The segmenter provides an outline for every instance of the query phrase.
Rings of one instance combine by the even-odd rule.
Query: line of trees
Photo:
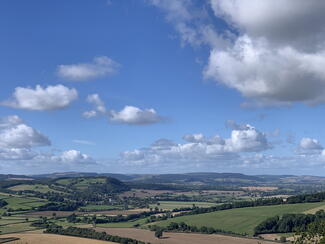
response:
[[[149,227],[151,231],[155,231],[160,230],[164,231],[181,232],[195,233],[212,234],[226,234],[240,236],[247,236],[247,233],[237,233],[220,229],[218,229],[211,227],[202,226],[200,227],[189,225],[183,222],[177,223],[172,221],[169,225],[163,228],[159,226],[154,225],[150,226]]]
[[[325,200],[325,192],[317,192],[319,193],[306,194],[302,194],[294,196],[292,196],[287,199],[287,203],[289,204],[298,203],[315,202],[320,202]]]
[[[5,201],[6,200],[0,199],[0,200],[0,206],[1,208],[7,205],[9,204]]]
[[[75,223],[79,222],[86,223],[93,223],[98,224],[105,223],[109,223],[126,222],[134,220],[148,217],[152,215],[162,213],[161,211],[150,211],[146,212],[143,212],[134,214],[130,214],[126,216],[121,215],[113,216],[107,216],[104,218],[96,218],[96,216],[89,218],[85,216],[83,218],[77,217],[77,215],[73,213],[73,214],[67,217],[67,221],[70,222]]]
[[[38,207],[38,210],[41,211],[73,211],[77,209],[82,206],[84,206],[84,203],[82,202],[75,202],[69,201],[65,201],[61,203],[59,203],[51,202],[44,205]]]
[[[309,243],[318,244],[325,244],[325,221],[324,219],[322,220],[316,221],[308,225],[307,230],[304,232],[298,233],[298,236],[294,242],[296,244],[311,244]]]
[[[95,232],[97,231],[91,229],[85,228],[72,227],[64,228],[62,226],[54,225],[50,225],[44,232],[44,233],[48,233],[64,235],[86,238],[115,242],[123,244],[147,244],[144,242],[135,239],[117,236],[110,235],[105,232]]]
[[[316,212],[316,214],[286,214],[281,217],[277,216],[269,218],[264,221],[257,226],[256,226],[254,231],[255,235],[269,233],[280,233],[299,232],[303,232],[307,230],[308,225],[312,223],[320,220],[325,219],[325,214],[324,210],[321,210]]]

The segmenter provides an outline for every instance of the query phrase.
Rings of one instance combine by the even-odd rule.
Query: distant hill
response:
[[[224,184],[242,184],[246,185],[253,184],[281,183],[286,184],[325,184],[325,177],[315,176],[306,176],[284,175],[247,175],[239,173],[210,173],[204,172],[177,174],[125,174],[103,173],[75,172],[66,172],[64,173],[57,173],[38,175],[33,175],[32,178],[47,178],[76,177],[95,177],[102,176],[115,178],[122,181],[157,184],[188,184],[188,183],[201,185],[199,184],[217,185],[221,183]]]
[[[186,184],[203,185],[240,185],[244,186],[253,185],[280,184],[310,184],[308,185],[317,184],[325,185],[325,177],[315,176],[276,175],[247,175],[239,173],[214,173],[202,172],[178,174],[125,174],[105,173],[83,172],[62,172],[56,173],[34,175],[24,175],[0,174],[0,180],[33,180],[67,178],[94,177],[111,177],[123,182],[128,182],[146,184],[165,184],[182,185]]]

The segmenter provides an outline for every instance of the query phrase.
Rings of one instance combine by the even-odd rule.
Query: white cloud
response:
[[[95,163],[95,161],[93,158],[86,154],[81,153],[80,151],[74,150],[63,151],[60,155],[53,156],[51,157],[52,161],[57,162],[61,162],[71,164],[84,164]]]
[[[194,46],[198,46],[203,44],[216,45],[224,47],[228,44],[227,37],[227,33],[220,34],[215,31],[212,24],[208,22],[208,15],[204,7],[198,9],[194,3],[190,0],[147,0],[150,4],[162,10],[166,15],[166,20],[173,25],[176,31],[180,36],[182,44],[183,46],[187,43]]]
[[[95,57],[91,63],[84,63],[65,65],[59,65],[57,71],[58,76],[64,79],[72,81],[86,81],[107,76],[113,74],[117,72],[120,66],[117,62],[105,56]]]
[[[51,145],[50,139],[38,131],[31,127],[25,124],[22,119],[15,115],[1,118],[0,123],[0,159],[5,160],[25,160],[34,158],[37,154],[31,150],[32,147],[45,146]]]
[[[150,124],[157,123],[165,119],[158,115],[156,111],[152,108],[148,109],[141,109],[134,106],[125,106],[121,111],[117,111],[113,110],[107,111],[106,107],[104,103],[101,99],[98,94],[92,94],[87,97],[87,102],[93,105],[94,109],[86,111],[81,115],[88,119],[93,118],[99,116],[108,116],[111,122],[134,125],[145,125]]]
[[[197,133],[199,134],[188,134],[183,136],[183,138],[185,141],[194,143],[199,142],[204,142],[206,139],[202,133]]]
[[[10,116],[2,119],[2,125],[6,124],[6,126],[0,127],[0,148],[11,149],[13,148],[16,149],[20,148],[21,149],[25,148],[26,149],[37,146],[47,146],[51,144],[50,140],[47,137],[36,130],[23,123],[23,121],[17,116]]]
[[[246,130],[250,128],[250,125],[246,124],[239,124],[232,120],[227,120],[225,124],[227,128],[229,128],[235,130]]]
[[[254,40],[247,36],[242,36],[237,39],[233,48],[224,51],[212,50],[210,55],[209,62],[204,73],[207,78],[212,78],[226,85],[239,91],[246,97],[255,99],[265,104],[288,104],[292,102],[304,102],[310,104],[325,102],[325,72],[323,68],[325,64],[325,49],[315,53],[303,53],[289,46],[275,48],[271,47],[267,41],[259,39]]]
[[[324,10],[325,12],[325,5],[324,1],[314,0],[307,1],[303,0],[282,0],[275,3],[273,0],[222,0],[211,0],[211,5],[216,15],[226,20],[231,25],[241,31],[241,33],[245,33],[253,37],[263,37],[275,44],[287,46],[289,44],[302,49],[315,49],[324,40],[325,26],[321,24],[325,21]]]
[[[17,87],[14,92],[11,99],[8,100],[1,103],[2,105],[20,109],[35,110],[41,111],[46,110],[52,110],[61,109],[66,107],[70,105],[70,103],[78,98],[78,94],[76,90],[72,88],[68,88],[62,85],[50,86],[44,88],[38,85],[34,88],[36,89],[30,88]]]
[[[30,160],[36,157],[37,155],[38,154],[29,149],[25,148],[0,148],[0,160]]]
[[[136,165],[148,165],[153,164],[157,165],[162,164],[182,164],[205,163],[226,164],[230,160],[236,160],[240,157],[240,153],[249,152],[260,152],[271,148],[264,133],[258,131],[253,127],[247,124],[246,129],[240,130],[233,130],[230,138],[224,139],[218,136],[206,137],[202,134],[187,134],[182,138],[188,142],[182,144],[178,144],[172,141],[164,139],[161,139],[152,144],[150,147],[128,151],[122,153],[120,161],[127,164]]]
[[[86,111],[82,113],[82,115],[83,117],[88,119],[96,117],[98,115],[96,111],[94,110],[90,110],[92,111]]]
[[[95,145],[95,143],[91,141],[86,140],[82,140],[76,139],[72,141],[75,143],[85,145]]]
[[[26,124],[20,117],[14,115],[0,118],[0,167],[5,172],[11,172],[17,174],[18,172],[27,173],[46,173],[56,171],[61,171],[80,170],[81,165],[83,170],[93,170],[97,163],[92,157],[77,150],[67,150],[60,153],[54,153],[50,151],[38,151],[37,148],[43,146],[50,146],[51,142],[48,137],[43,134],[42,133]],[[87,141],[77,140],[76,143],[90,143]]]
[[[308,1],[300,0],[295,1],[285,0],[275,3],[271,0],[260,1],[256,0],[211,0],[211,5],[217,17],[223,18],[226,22],[240,33],[234,41],[234,46],[221,50],[216,47],[212,47],[208,65],[204,73],[206,77],[213,79],[237,90],[246,97],[252,99],[257,105],[287,105],[293,102],[301,102],[309,104],[325,103],[325,73],[323,68],[325,63],[325,26],[320,24],[325,20],[324,12],[325,8],[325,3],[315,0]]]
[[[30,148],[36,146],[41,146],[50,145],[50,142],[48,138],[39,132],[25,124],[20,124],[0,131],[0,147],[11,148]]]
[[[0,119],[0,129],[5,128],[14,127],[12,126],[18,125],[23,123],[23,121],[19,116],[15,115],[11,115],[11,116],[4,117]]]
[[[103,115],[106,114],[106,108],[104,103],[101,99],[98,94],[92,94],[87,96],[87,102],[93,105],[94,105],[94,110],[87,111],[83,113],[83,117],[88,118],[92,118],[98,116],[99,114]]]
[[[231,138],[227,140],[226,139],[226,144],[230,149],[231,150],[237,152],[258,152],[263,151],[269,148],[270,148],[270,146],[268,142],[265,134],[258,131],[253,127],[249,125],[247,125],[247,129],[237,130],[233,130],[231,133]]]
[[[163,118],[157,114],[157,112],[153,109],[142,109],[132,106],[125,106],[121,111],[117,112],[113,110],[111,112],[111,121],[119,123],[132,124],[137,125],[141,125],[157,123],[163,120]]]
[[[302,138],[297,149],[296,148],[296,153],[300,155],[321,155],[323,148],[323,147],[319,141],[315,139],[306,137],[304,138]]]
[[[311,138],[302,138],[300,142],[300,147],[301,149],[310,150],[319,150],[323,149],[323,147],[318,140]]]
[[[286,0],[274,2],[273,0],[210,0],[209,6],[204,2],[200,3],[189,0],[149,0],[150,4],[160,8],[166,15],[167,21],[172,24],[181,37],[182,43],[189,43],[196,46],[207,45],[210,49],[210,56],[207,65],[204,70],[204,77],[225,85],[238,91],[249,100],[242,105],[245,106],[289,105],[296,102],[300,102],[311,105],[325,102],[325,72],[323,68],[325,64],[325,26],[319,23],[325,22],[325,3],[318,0]],[[214,23],[220,23],[220,19],[224,20],[229,28],[221,28]],[[209,15],[207,9],[210,5],[215,15]]]

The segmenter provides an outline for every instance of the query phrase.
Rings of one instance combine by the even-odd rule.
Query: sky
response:
[[[73,0],[67,1],[33,0],[27,1],[1,0],[0,8],[0,173],[31,174],[71,171],[130,173],[236,172],[248,174],[272,174],[325,175],[325,136],[324,127],[325,79],[325,2],[316,0],[138,0]]]

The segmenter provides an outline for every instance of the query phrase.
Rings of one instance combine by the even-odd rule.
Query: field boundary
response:
[[[7,238],[0,238],[0,243],[6,243],[19,240],[21,239],[17,237],[9,237]]]

